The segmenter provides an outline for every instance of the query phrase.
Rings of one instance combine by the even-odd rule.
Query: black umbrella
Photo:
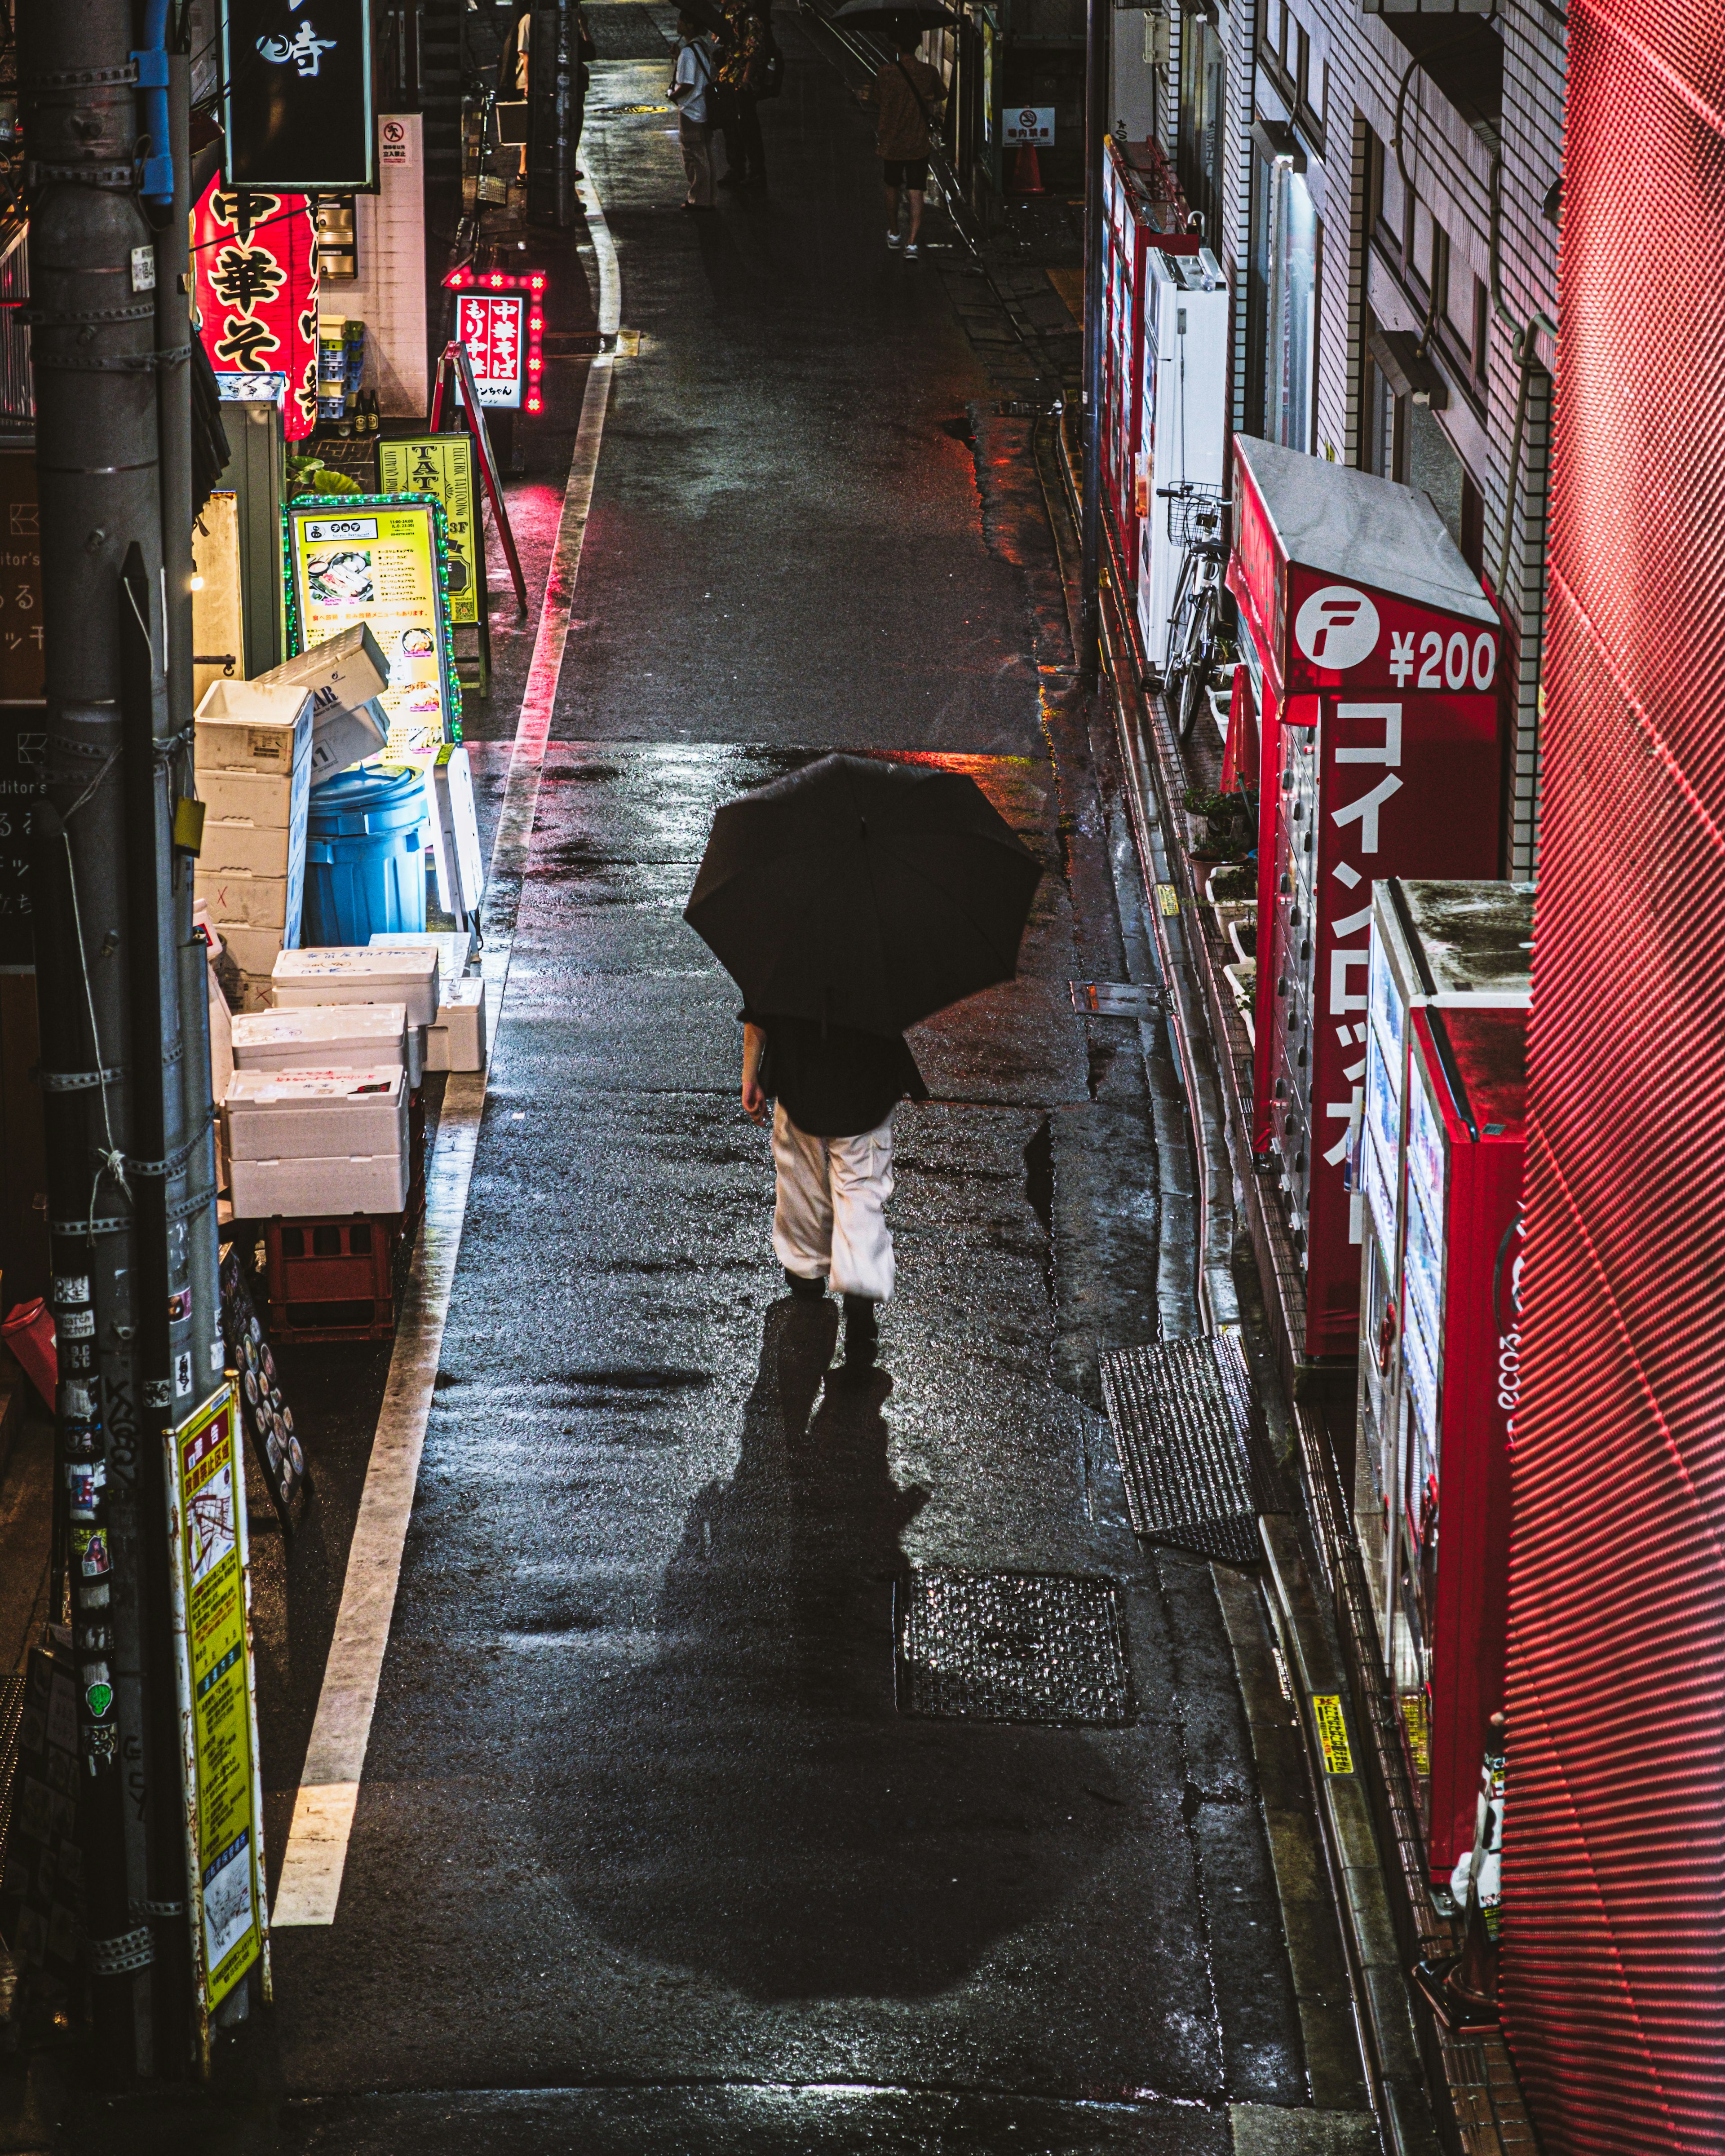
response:
[[[892,5],[890,0],[849,0],[836,11],[835,19],[852,28],[865,31],[890,32],[903,25],[922,29],[953,26],[962,19],[959,15],[937,0],[900,0]]]
[[[1015,976],[1019,945],[1041,868],[969,777],[942,768],[833,754],[720,808],[685,916],[735,978],[749,1008],[767,1015],[807,1018],[888,1037],[973,993]]]

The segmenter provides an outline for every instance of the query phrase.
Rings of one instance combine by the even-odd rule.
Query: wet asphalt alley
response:
[[[869,124],[798,17],[780,11],[787,92],[763,111],[772,192],[685,218],[660,60],[600,59],[582,151],[618,244],[629,348],[617,363],[425,1447],[336,1922],[279,1933],[267,2042],[282,2146],[316,2151],[811,2152],[1327,2150],[1303,2035],[1347,2000],[1296,2000],[1235,1655],[1211,1568],[1132,1539],[1095,1373],[1097,1350],[1191,1329],[1186,1160],[1153,1111],[1160,1050],[1126,1021],[1076,1017],[1071,980],[1151,977],[1122,852],[1106,726],[1072,696],[1024,436],[967,435],[963,415],[990,395],[938,267],[886,256]],[[792,1306],[770,1251],[768,1144],[738,1106],[737,993],[680,917],[717,804],[830,748],[950,759],[973,774],[1046,865],[1018,981],[921,1028],[911,1040],[934,1098],[896,1116],[898,1280],[872,1391],[825,1394],[836,1308]],[[1131,1672],[1123,1724],[1020,1723],[901,1711],[894,1614],[922,1575],[954,1568],[1117,1582]],[[296,1779],[306,1708],[264,1733],[275,1819]],[[474,732],[494,804],[515,720],[503,686]],[[541,579],[552,514],[526,511]]]

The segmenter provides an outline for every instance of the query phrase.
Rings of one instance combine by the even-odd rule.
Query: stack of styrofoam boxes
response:
[[[484,1069],[489,1041],[484,978],[465,973],[471,952],[471,937],[468,932],[377,931],[372,935],[371,949],[428,947],[436,950],[439,965],[439,1007],[435,1020],[428,1029],[425,1066],[428,1071],[475,1072]]]
[[[376,699],[388,685],[388,666],[367,624],[359,623],[259,675],[254,685],[289,685],[309,691],[314,702],[310,782],[313,790],[342,771],[382,752],[387,738],[388,720]]]
[[[439,1008],[439,953],[433,947],[333,947],[281,952],[273,977],[274,1000],[279,1012],[305,1012],[312,1008],[375,1004],[404,1005],[407,1036],[405,1059],[410,1086],[417,1089],[424,1074],[427,1029],[437,1020]]]
[[[229,1084],[224,1109],[234,1214],[239,1219],[400,1214],[408,1202],[408,1092],[405,1070],[398,1064],[372,1068],[239,1068]]]
[[[398,1213],[406,1206],[410,1183],[407,1008],[400,1002],[270,1009],[235,1018],[231,1027],[235,1073],[227,1089],[224,1111],[234,1210],[239,1218]],[[358,1111],[376,1106],[381,1086],[399,1112],[391,1122]]]
[[[313,716],[311,696],[298,686],[221,680],[211,684],[196,714],[195,745],[198,785],[206,813],[194,890],[244,978],[243,1009],[257,1009],[267,1004],[271,972],[280,952],[298,943],[305,868]]]

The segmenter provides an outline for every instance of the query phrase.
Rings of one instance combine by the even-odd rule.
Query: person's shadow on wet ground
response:
[[[785,1301],[770,1309],[734,1476],[700,1494],[663,1584],[652,1661],[615,1684],[588,1689],[564,1753],[541,1782],[547,1854],[581,1915],[629,1953],[702,1972],[759,1999],[933,1994],[960,1981],[987,1948],[1050,1909],[1097,1861],[1124,1818],[1111,1766],[1079,1730],[900,1716],[893,1697],[893,1587],[908,1569],[899,1538],[927,1493],[896,1486],[888,1471],[884,1378],[857,1394],[820,1389],[834,1340],[836,1306]]]

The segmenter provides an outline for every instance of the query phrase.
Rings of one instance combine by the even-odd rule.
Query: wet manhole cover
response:
[[[922,1716],[1045,1723],[1126,1724],[1135,1712],[1118,1583],[1102,1577],[932,1569],[911,1572],[899,1584],[896,1599],[897,1702],[901,1712]]]
[[[1255,1518],[1260,1512],[1281,1510],[1286,1503],[1270,1455],[1250,1377],[1237,1337],[1224,1334],[1110,1353],[1101,1358],[1104,1394],[1122,1470],[1129,1513],[1135,1532],[1147,1540],[1171,1544],[1243,1566],[1262,1558]]]

